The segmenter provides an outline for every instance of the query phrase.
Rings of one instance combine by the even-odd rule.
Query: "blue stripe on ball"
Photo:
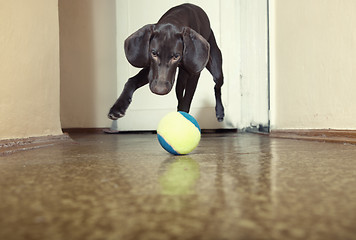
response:
[[[198,129],[201,133],[201,131],[200,127],[197,121],[194,117],[187,113],[186,112],[178,111],[183,116],[188,120],[194,124]]]
[[[159,142],[163,148],[169,152],[170,153],[176,155],[181,155],[173,149],[172,146],[167,143],[163,137],[159,134],[157,134],[157,135]]]

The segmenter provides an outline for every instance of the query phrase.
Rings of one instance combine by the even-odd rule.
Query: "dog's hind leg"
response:
[[[217,119],[219,122],[223,121],[225,115],[224,113],[224,109],[223,104],[221,98],[221,88],[224,82],[224,79],[222,69],[222,55],[220,50],[218,46],[217,45],[215,37],[212,31],[210,37],[208,41],[210,45],[210,58],[206,67],[212,75],[215,83],[215,88],[214,86],[216,105],[215,110]]]

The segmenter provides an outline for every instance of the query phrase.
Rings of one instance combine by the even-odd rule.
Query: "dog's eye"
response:
[[[157,51],[153,50],[151,52],[152,57],[156,58],[158,55]]]
[[[174,54],[173,56],[173,60],[175,60],[175,61],[179,59],[180,58],[180,54]]]

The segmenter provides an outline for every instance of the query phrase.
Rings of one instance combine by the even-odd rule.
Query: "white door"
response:
[[[241,101],[240,103],[241,117],[239,121],[239,128],[259,128],[263,127],[262,131],[269,129],[269,96],[268,63],[269,59],[268,54],[268,0],[239,0],[240,28],[240,32],[239,36],[240,42],[240,56],[241,60],[240,67],[240,87]]]
[[[234,0],[194,0],[190,1],[170,0],[152,0],[148,1],[136,0],[117,0],[117,67],[118,84],[117,85],[118,97],[121,92],[128,78],[137,74],[140,69],[134,68],[128,63],[124,54],[123,44],[125,39],[131,34],[143,26],[150,23],[156,23],[161,16],[170,8],[185,2],[189,2],[197,5],[203,8],[207,13],[210,19],[211,25],[222,53],[223,59],[224,85],[222,89],[222,98],[225,109],[225,120],[221,123],[217,122],[215,115],[215,108],[214,85],[213,78],[206,69],[202,72],[195,95],[193,99],[190,112],[198,121],[202,129],[241,128],[246,127],[241,124],[241,88],[244,88],[240,84],[241,64],[240,17],[240,1]],[[118,120],[113,123],[113,128],[120,131],[141,130],[155,130],[160,119],[169,112],[176,111],[177,103],[174,88],[168,95],[160,96],[151,93],[147,85],[136,91],[133,96],[133,100],[124,117]]]

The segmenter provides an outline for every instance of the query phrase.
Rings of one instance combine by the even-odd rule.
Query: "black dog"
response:
[[[221,99],[221,86],[223,85],[222,58],[221,52],[218,47],[206,13],[200,7],[190,4],[184,4],[172,8],[161,17],[157,24],[150,24],[143,27],[126,39],[124,46],[127,59],[132,65],[139,68],[144,68],[135,76],[130,78],[125,85],[123,90],[120,96],[110,110],[108,117],[113,120],[123,117],[129,105],[132,100],[132,96],[135,90],[149,83],[150,90],[154,93],[160,95],[164,95],[170,92],[173,87],[177,66],[179,70],[176,87],[176,94],[178,101],[178,111],[189,112],[191,103],[201,71],[206,67],[212,75],[215,83],[216,115],[218,122],[223,121],[224,115],[224,109]]]

